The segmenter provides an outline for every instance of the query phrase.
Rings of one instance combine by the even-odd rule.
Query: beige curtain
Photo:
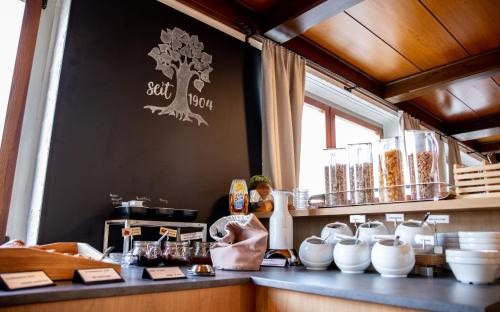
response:
[[[420,130],[420,120],[419,120],[404,112],[400,120],[401,128],[404,130]]]
[[[462,164],[461,159],[459,146],[456,140],[452,138],[448,138],[448,158],[449,170],[448,172],[449,176],[449,180],[448,180],[450,184],[454,184],[454,174],[453,170],[454,164],[460,165]]]
[[[305,92],[305,60],[299,56],[266,40],[263,42],[262,55],[263,92],[262,111],[262,140],[263,146],[262,150],[263,174],[271,178],[276,189],[284,189],[291,190],[298,185],[300,165],[301,131],[301,123]]]

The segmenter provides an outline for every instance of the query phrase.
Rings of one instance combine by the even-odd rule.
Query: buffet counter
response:
[[[401,278],[385,278],[376,273],[351,275],[342,273],[336,270],[322,271],[309,271],[302,267],[288,268],[264,268],[258,272],[217,271],[216,277],[194,277],[165,281],[142,280],[142,268],[132,267],[121,272],[126,282],[88,286],[66,282],[58,282],[56,286],[36,289],[0,292],[0,311],[120,311],[134,309],[153,311],[169,311],[169,308],[180,311],[333,311],[375,310],[382,311],[420,310],[447,311],[500,311],[500,280],[492,285],[470,285],[459,283],[452,277],[428,278],[419,277]]]

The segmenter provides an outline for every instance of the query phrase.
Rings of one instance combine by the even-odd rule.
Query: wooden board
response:
[[[118,312],[126,311],[171,312],[211,311],[224,312],[233,312],[237,311],[246,312],[254,311],[254,294],[252,285],[238,285],[236,286],[230,286],[178,291],[122,296],[64,301],[15,306],[0,308],[0,312],[56,312],[95,311]]]
[[[120,272],[121,268],[119,264],[110,263],[93,260],[85,257],[77,257],[70,255],[62,254],[67,253],[73,254],[78,253],[83,256],[96,257],[99,253],[87,244],[69,243],[56,243],[30,248],[25,247],[19,248],[0,248],[0,273],[42,270],[53,280],[65,280],[72,279],[75,269],[107,268],[111,267]],[[46,250],[54,250],[57,252],[50,252]]]
[[[417,68],[376,36],[345,13],[341,13],[309,29],[305,34],[306,37],[350,63],[380,81],[386,82],[400,77],[405,76],[418,72]]]
[[[437,89],[423,96],[413,99],[416,104],[423,109],[428,111],[435,115],[442,120],[446,122],[459,122],[477,118],[479,117],[475,112],[459,99],[445,89]]]

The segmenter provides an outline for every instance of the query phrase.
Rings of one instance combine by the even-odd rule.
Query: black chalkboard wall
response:
[[[53,130],[39,236],[39,243],[59,241],[83,241],[102,248],[103,222],[113,214],[108,193],[117,193],[126,198],[132,198],[136,195],[169,199],[169,207],[200,210],[197,221],[209,223],[228,212],[227,194],[233,177],[247,178],[261,172],[261,137],[259,107],[260,52],[242,42],[154,0],[73,0],[71,10]],[[165,107],[174,102],[176,88],[183,83],[166,65],[169,60],[179,68],[177,75],[182,71],[174,53],[157,55],[175,46],[179,52],[181,45],[189,47],[180,53],[180,60],[189,62],[196,58],[189,70],[199,72],[190,79],[187,99],[192,101],[187,111],[180,90],[175,111],[163,110],[168,114],[159,115],[159,110],[143,108],[147,106]],[[150,95],[149,86],[170,82],[166,95]],[[195,95],[204,107],[194,106]],[[187,115],[193,122],[182,120]],[[195,113],[201,116],[199,125]],[[190,77],[185,70],[181,76]]]

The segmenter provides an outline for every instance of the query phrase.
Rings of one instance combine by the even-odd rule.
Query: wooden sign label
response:
[[[31,288],[51,286],[56,284],[42,271],[32,271],[30,272],[24,272],[6,273],[0,274],[0,282],[4,289],[11,290],[15,290]]]
[[[160,267],[158,268],[144,268],[142,277],[145,279],[160,280],[186,278],[185,274],[181,271],[179,267]]]

